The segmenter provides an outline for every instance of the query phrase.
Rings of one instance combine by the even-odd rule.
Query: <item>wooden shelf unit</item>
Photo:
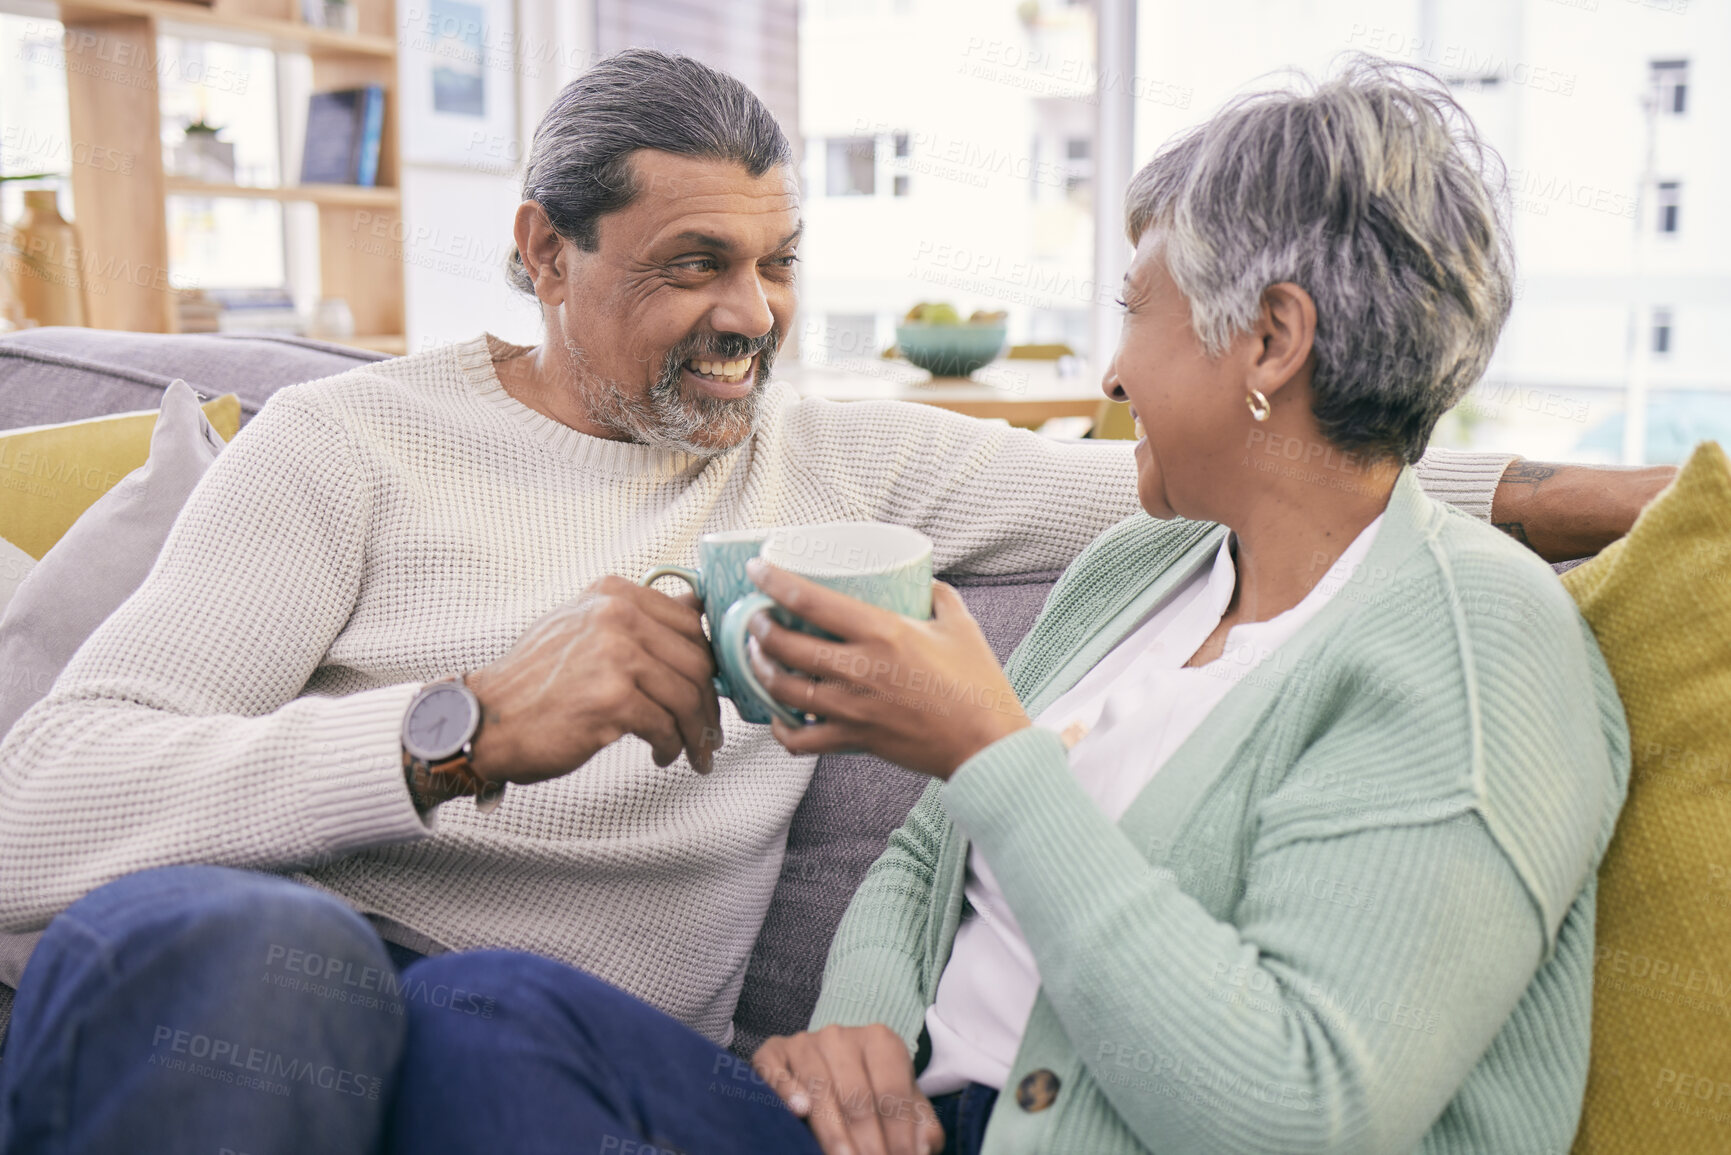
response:
[[[394,355],[404,355],[407,351],[407,341],[405,336],[398,334],[393,335],[357,336],[346,338],[329,338],[332,343]]]
[[[398,152],[395,0],[353,0],[360,18],[355,35],[307,26],[298,20],[298,0],[218,0],[210,7],[181,0],[61,0],[58,15],[67,32],[64,43],[71,138],[91,155],[128,158],[129,164],[73,164],[72,179],[83,258],[88,320],[93,327],[174,333],[177,321],[168,275],[167,196],[260,198],[317,205],[320,238],[321,296],[343,297],[356,321],[355,343],[391,351],[402,346],[404,285],[402,257],[390,244],[367,243],[371,238],[401,236]],[[157,65],[159,35],[237,43],[310,56],[315,92],[378,84],[387,92],[377,187],[318,185],[265,188],[205,183],[164,172]]]
[[[369,56],[394,58],[396,52],[395,29],[388,26],[382,34],[363,30],[353,34],[302,24],[279,3],[218,3],[209,7],[186,0],[61,0],[59,7],[62,23],[86,23],[122,17],[145,18],[155,20],[166,34],[270,47],[278,51],[299,52],[314,56]]]
[[[307,202],[321,205],[396,209],[400,204],[400,190],[393,188],[324,184],[272,186],[247,186],[209,183],[170,175],[165,177],[166,194],[170,196],[221,198],[264,199],[286,202]]]

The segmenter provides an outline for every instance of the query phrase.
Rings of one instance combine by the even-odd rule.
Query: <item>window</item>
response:
[[[1664,115],[1681,116],[1686,112],[1688,62],[1684,60],[1653,61],[1650,66],[1650,74],[1659,114]]]
[[[827,141],[826,194],[830,196],[873,196],[876,190],[876,140],[871,137],[832,138]]]
[[[245,186],[278,185],[283,175],[279,144],[277,60],[272,50],[162,36],[157,45],[165,171],[170,175]],[[284,206],[274,200],[169,196],[167,203],[171,281],[177,287],[232,288],[277,287],[287,283]],[[218,142],[232,142],[220,172],[198,167],[197,154],[189,154],[184,128],[195,121],[219,127]]]
[[[1680,194],[1680,182],[1670,181],[1658,183],[1656,201],[1658,210],[1657,229],[1660,234],[1675,234],[1679,232]]]
[[[879,352],[877,344],[877,316],[870,313],[826,313],[821,328],[807,324],[802,356],[805,360],[822,363],[832,363],[874,358]]]
[[[1094,165],[1092,157],[1092,139],[1088,137],[1069,137],[1065,139],[1064,152],[1066,163],[1064,186],[1066,193],[1079,202],[1085,202],[1092,196]]]
[[[1512,310],[1481,382],[1437,427],[1433,446],[1543,454],[1547,459],[1601,463],[1679,462],[1697,440],[1731,437],[1731,379],[1704,335],[1731,331],[1731,231],[1718,228],[1716,175],[1731,171],[1731,143],[1716,71],[1696,60],[1697,45],[1724,41],[1702,4],[1650,3],[1671,13],[1663,20],[1611,20],[1607,9],[1636,7],[1602,0],[1565,0],[1563,7],[1598,10],[1597,18],[1576,20],[1567,39],[1531,39],[1531,26],[1510,14],[1558,7],[1468,0],[1373,5],[1357,0],[1317,0],[1312,4],[1208,5],[1189,0],[1137,0],[1134,132],[1136,165],[1237,95],[1281,85],[1283,69],[1298,68],[1318,78],[1335,74],[1343,47],[1425,67],[1459,84],[1453,93],[1506,167],[1519,210],[1512,225],[1519,273]],[[1629,432],[1637,406],[1647,435],[1638,446]],[[1241,33],[1242,12],[1256,9],[1255,35]],[[1682,219],[1684,187],[1689,198],[1687,236]],[[1640,268],[1656,297],[1635,280]]]
[[[802,317],[817,318],[816,333],[802,327],[801,357],[835,357],[871,345],[866,318],[879,345],[892,344],[894,325],[917,303],[949,303],[964,317],[977,310],[1006,311],[1010,344],[1034,343],[1043,310],[1110,311],[1111,294],[1094,274],[1093,184],[1102,149],[1094,134],[1102,82],[1096,56],[1098,2],[1059,0],[976,0],[960,3],[883,0],[820,0],[799,4],[799,130],[808,143],[806,175],[814,194],[804,207],[807,243],[801,254]],[[1052,325],[1087,357],[1087,325],[1075,331]],[[1072,140],[1087,151],[1086,159],[1067,159]],[[869,371],[894,374],[898,368],[873,360]],[[1123,8],[1136,0],[1108,0]]]
[[[0,123],[0,173],[15,175],[40,172],[66,173],[75,162],[90,163],[88,147],[76,147],[69,131],[64,61],[61,46],[63,28],[58,22],[0,13],[0,58],[7,62],[0,70]],[[0,221],[16,221],[23,212],[23,188],[45,186],[17,181],[0,184]],[[70,219],[75,219],[70,180],[57,181],[60,212]]]

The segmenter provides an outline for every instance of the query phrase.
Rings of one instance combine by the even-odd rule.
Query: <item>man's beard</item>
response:
[[[778,331],[753,339],[737,334],[691,335],[667,352],[660,374],[644,396],[632,396],[619,383],[587,373],[582,352],[576,351],[578,384],[590,419],[629,441],[709,457],[733,448],[753,432],[779,341]],[[739,360],[756,355],[752,391],[742,398],[728,399],[684,394],[683,365],[690,359]]]

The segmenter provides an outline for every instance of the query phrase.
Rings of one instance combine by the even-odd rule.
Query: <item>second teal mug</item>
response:
[[[874,522],[841,522],[778,529],[764,542],[759,556],[773,565],[855,598],[921,621],[931,617],[932,542],[920,532],[906,527]],[[727,662],[737,673],[736,688],[755,705],[793,726],[808,724],[813,718],[773,699],[753,672],[746,655],[749,621],[759,612],[769,611],[781,624],[821,638],[832,636],[793,615],[762,593],[754,592],[736,601],[724,614],[711,640],[719,663]],[[744,713],[741,696],[734,699]]]
[[[768,609],[782,624],[818,636],[829,636],[784,610],[756,588],[745,571],[745,563],[759,554],[773,564],[848,595],[919,620],[929,619],[931,611],[932,542],[915,529],[875,522],[842,522],[767,530],[744,530],[703,535],[699,540],[697,569],[664,564],[651,570],[638,581],[645,586],[666,575],[683,579],[703,603],[717,669],[716,692],[731,699],[743,720],[766,725],[775,716],[794,726],[813,719],[772,699],[749,667],[746,646],[750,619]]]

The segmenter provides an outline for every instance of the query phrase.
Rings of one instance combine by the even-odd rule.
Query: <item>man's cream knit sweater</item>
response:
[[[31,931],[94,887],[144,867],[193,862],[294,873],[370,914],[388,937],[422,950],[509,946],[585,967],[723,1042],[813,759],[791,756],[723,704],[727,741],[707,778],[680,761],[657,769],[644,743],[628,737],[561,779],[515,790],[488,816],[459,801],[421,820],[403,784],[398,733],[405,705],[423,682],[493,662],[536,619],[608,573],[633,576],[660,562],[693,563],[699,534],[753,526],[868,518],[913,525],[933,538],[938,570],[990,574],[1058,568],[1135,506],[1134,467],[1125,444],[1066,444],[917,405],[800,400],[786,385],[771,386],[757,433],[737,449],[710,459],[586,436],[527,409],[501,388],[492,361],[509,347],[485,337],[282,390],[212,466],[178,521],[147,581],[82,647],[49,696],[21,719],[0,748],[0,930]],[[1450,457],[1423,470],[1435,492],[1485,516],[1505,457]]]

